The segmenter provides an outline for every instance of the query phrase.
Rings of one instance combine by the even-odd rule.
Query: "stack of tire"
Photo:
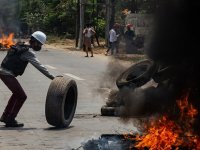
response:
[[[108,98],[108,102],[103,106],[101,108],[101,114],[104,116],[120,116],[120,108],[122,108],[123,104],[124,103],[120,101],[120,92],[124,89],[134,89],[140,87],[148,82],[151,78],[156,69],[155,69],[156,67],[153,61],[147,59],[142,61],[141,61],[133,65],[126,70],[117,78],[116,82],[117,88],[118,86],[118,91],[111,92]]]

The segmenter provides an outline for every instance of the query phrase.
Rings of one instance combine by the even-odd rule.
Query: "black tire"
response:
[[[116,83],[117,87],[120,89],[124,87],[134,88],[139,87],[143,85],[149,81],[150,80],[152,76],[155,72],[157,68],[156,64],[153,61],[149,60],[144,60],[135,64],[130,67],[125,71],[117,78]]]
[[[74,116],[76,108],[77,102],[77,97],[78,93],[77,86],[75,81],[64,77],[56,77],[51,83],[49,87],[46,99],[45,112],[47,122],[51,125],[60,128],[65,128],[69,126]]]
[[[102,106],[101,109],[101,115],[104,116],[116,116],[115,110],[116,112],[116,107],[114,107]]]

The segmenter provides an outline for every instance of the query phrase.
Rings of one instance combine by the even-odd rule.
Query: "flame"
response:
[[[184,146],[190,149],[199,150],[200,150],[200,137],[196,135],[195,134],[193,130],[192,126],[197,116],[198,112],[188,101],[189,93],[187,93],[179,100],[177,100],[177,105],[180,110],[180,116],[178,120],[170,120],[167,115],[162,116],[158,119],[153,120],[149,123],[149,127],[147,124],[146,134],[142,135],[143,136],[138,135],[133,139],[137,142],[134,146],[134,147],[140,150],[146,149],[147,148],[150,150],[170,150],[172,149],[179,150],[180,147],[184,147]],[[125,136],[125,140],[129,137]]]
[[[2,34],[2,38],[0,38],[0,45],[4,48],[9,48],[13,45],[15,44],[13,40],[14,34],[15,33],[11,33],[7,36],[4,34]]]
[[[151,150],[171,150],[173,145],[174,146],[177,145],[182,144],[180,140],[178,139],[180,130],[178,126],[172,121],[168,120],[167,116],[163,116],[162,118],[157,121],[159,122],[153,122],[154,126],[150,127],[148,130],[147,134],[143,136],[140,136],[136,137],[136,140],[139,141],[135,147],[141,149],[148,148]]]
[[[192,105],[188,103],[188,95],[190,94],[187,94],[182,100],[178,100],[177,102],[177,106],[178,105],[181,112],[181,114],[180,118],[182,119],[183,117],[187,118],[185,117],[189,118],[188,117],[192,119],[196,117],[195,116],[199,113],[198,112]]]

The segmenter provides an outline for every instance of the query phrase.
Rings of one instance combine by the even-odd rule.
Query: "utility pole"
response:
[[[105,35],[106,45],[108,45],[109,32],[110,28],[111,13],[111,7],[110,9],[111,4],[110,0],[106,0],[106,24]]]
[[[85,0],[80,0],[80,24],[79,33],[79,37],[78,48],[81,49],[83,44],[83,35],[84,23],[84,19],[85,5]]]
[[[111,0],[111,12],[110,16],[111,14],[110,27],[112,27],[114,25],[115,21],[115,10],[116,0]]]
[[[75,47],[78,47],[79,37],[80,21],[80,0],[77,0],[76,6],[77,4],[76,9],[77,9],[76,18],[76,35],[75,36],[76,40]]]
[[[106,0],[106,31],[105,29],[106,34],[105,32],[106,45],[108,45],[108,41],[109,33],[110,28],[114,25],[115,21],[115,7],[116,1],[114,0]]]

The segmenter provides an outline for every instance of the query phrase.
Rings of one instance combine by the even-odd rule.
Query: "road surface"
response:
[[[107,68],[107,66],[110,60],[110,57],[100,56],[95,55],[95,58],[84,58],[85,53],[50,49],[45,49],[40,52],[36,52],[39,59],[48,69],[53,75],[62,75],[73,79],[77,82],[78,88],[78,102],[75,116],[69,128],[65,129],[56,129],[47,123],[45,117],[45,101],[48,88],[51,82],[52,81],[42,74],[30,64],[28,66],[23,76],[17,77],[22,86],[26,92],[28,97],[19,114],[18,115],[17,119],[26,125],[22,128],[5,128],[1,122],[0,124],[0,150],[65,150],[78,149],[81,145],[83,143],[93,138],[97,138],[102,134],[108,134],[127,133],[130,131],[134,131],[137,129],[130,123],[123,124],[117,117],[104,117],[100,115],[100,107],[105,104],[105,99],[96,92],[100,88],[99,83],[103,82],[102,78]],[[11,94],[5,85],[0,80],[0,115],[3,111]],[[0,60],[2,60],[7,53],[0,51]]]

